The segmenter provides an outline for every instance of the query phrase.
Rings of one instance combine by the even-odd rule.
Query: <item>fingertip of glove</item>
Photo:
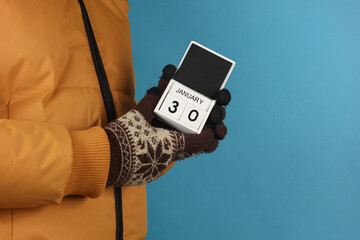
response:
[[[218,92],[217,97],[217,104],[222,105],[228,105],[231,100],[231,95],[230,91],[224,88],[225,89],[222,89]]]
[[[227,133],[227,129],[225,125],[222,123],[218,125],[216,125],[215,130],[215,134],[217,139],[222,140],[224,139]]]
[[[220,123],[220,122],[224,120],[225,116],[225,109],[223,107],[216,105],[215,106],[212,110],[209,117],[209,121],[215,125]]]
[[[157,87],[153,87],[149,89],[149,91],[148,89],[146,93],[149,94],[155,95],[156,96],[161,97],[162,94],[159,88]]]
[[[217,139],[215,140],[204,149],[204,152],[207,153],[211,153],[215,151],[218,146],[219,142]]]
[[[169,82],[173,77],[176,71],[176,67],[174,65],[170,64],[169,64],[165,66],[162,71],[163,72],[162,76],[161,76],[158,84],[158,88],[159,88],[161,92],[165,91],[166,88]]]
[[[163,73],[161,77],[162,79],[166,80],[170,80],[174,75],[176,71],[176,67],[174,65],[170,64],[169,64],[165,66],[162,71]]]

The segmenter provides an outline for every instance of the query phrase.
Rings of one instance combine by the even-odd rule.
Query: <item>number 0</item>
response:
[[[188,119],[191,121],[196,121],[197,117],[198,119],[199,113],[197,110],[191,110],[188,116]],[[195,117],[192,117],[193,113],[195,114]]]

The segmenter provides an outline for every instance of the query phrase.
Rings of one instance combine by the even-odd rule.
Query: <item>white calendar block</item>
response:
[[[170,81],[154,111],[157,117],[164,122],[177,129],[184,132],[189,133],[200,133],[215,103],[215,101],[179,83],[172,79]]]
[[[181,115],[180,120],[183,123],[194,128],[194,129],[198,129],[200,126],[205,117],[206,113],[204,110],[192,104],[188,103],[185,109]]]
[[[169,93],[162,104],[159,110],[161,112],[170,116],[174,119],[179,119],[187,104],[188,103],[184,100],[177,97],[170,93]]]
[[[193,41],[191,41],[173,77],[169,82],[154,111],[155,114],[158,119],[180,131],[187,133],[201,133],[204,126],[215,104],[218,93],[224,87],[235,64],[235,62]]]

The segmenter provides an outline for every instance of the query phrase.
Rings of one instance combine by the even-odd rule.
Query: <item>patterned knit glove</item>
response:
[[[215,150],[218,144],[218,140],[224,138],[227,131],[225,125],[221,122],[225,116],[225,109],[218,105],[212,113],[210,118],[217,120],[217,124],[211,123],[206,124],[201,134],[195,134],[183,133],[170,128],[156,119],[153,112],[159,100],[169,81],[174,75],[176,69],[173,65],[169,65],[164,68],[162,77],[160,79],[158,87],[151,88],[143,99],[130,111],[116,120],[113,121],[104,128],[109,138],[111,155],[109,175],[107,182],[108,186],[142,185],[155,180],[173,161],[195,155],[204,152],[211,152]]]

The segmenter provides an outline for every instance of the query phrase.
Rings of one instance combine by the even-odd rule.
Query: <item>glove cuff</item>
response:
[[[72,139],[73,153],[73,160],[72,169],[64,195],[81,195],[93,198],[97,197],[104,191],[109,168],[109,160],[110,156],[109,149],[109,143],[104,130],[100,127],[95,127],[85,130],[77,130],[69,131]]]
[[[110,159],[110,164],[108,177],[106,185],[107,187],[113,185],[116,181],[117,177],[118,177],[121,170],[121,161],[115,160],[121,158],[121,152],[119,144],[117,144],[116,136],[112,133],[112,131],[108,129],[104,129],[108,137],[110,145],[110,154],[111,152]]]
[[[120,122],[117,119],[104,128],[106,133],[107,133],[110,144],[111,157],[110,158],[110,166],[108,178],[107,182],[107,186],[114,185],[118,186],[122,186],[126,182],[131,170],[131,154],[135,151],[130,147],[133,145],[131,139],[127,135],[126,131],[121,126]]]

